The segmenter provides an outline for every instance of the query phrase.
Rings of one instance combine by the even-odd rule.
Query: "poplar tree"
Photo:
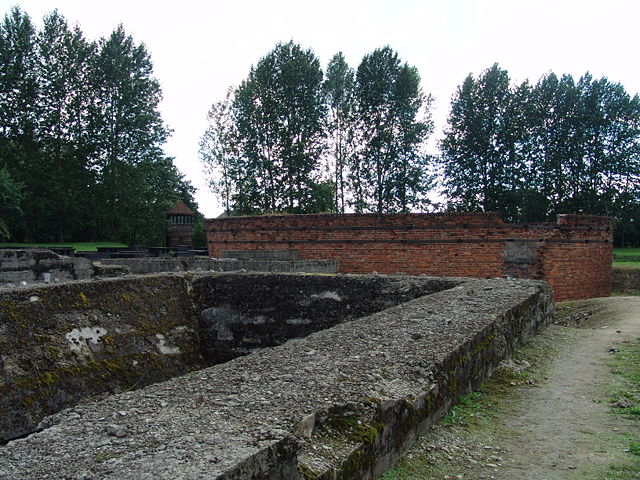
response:
[[[322,89],[323,74],[318,60],[311,50],[304,50],[297,44],[290,42],[285,44],[279,44],[268,54],[259,61],[235,92],[233,104],[233,119],[237,137],[241,168],[251,176],[240,181],[238,195],[242,200],[239,204],[239,213],[282,211],[297,213],[316,211],[326,205],[326,195],[318,170],[318,165],[324,149],[324,128],[325,108]]]
[[[101,206],[98,230],[106,237],[117,237],[130,241],[140,229],[136,220],[149,206],[140,196],[140,185],[146,181],[144,170],[151,165],[161,169],[166,167],[161,146],[166,140],[169,133],[158,110],[161,97],[160,85],[153,75],[153,68],[148,52],[143,44],[136,44],[120,24],[108,38],[102,38],[98,43],[98,53],[94,59],[92,71],[92,87],[95,97],[90,109],[91,119],[91,133],[96,140],[96,149],[92,159],[99,174],[98,199]],[[139,164],[145,168],[138,169]]]
[[[337,212],[344,213],[347,193],[346,177],[349,160],[354,153],[354,79],[354,71],[348,66],[342,52],[338,52],[329,62],[323,86],[328,107],[327,118],[327,133],[333,159],[332,167],[334,176],[335,192],[334,204]]]
[[[37,136],[41,153],[27,181],[31,194],[26,205],[28,218],[38,219],[32,228],[38,238],[50,238],[57,241],[78,237],[91,228],[93,209],[92,189],[95,183],[88,157],[92,150],[93,141],[88,132],[88,111],[93,93],[89,86],[90,61],[94,53],[94,45],[87,42],[78,27],[71,29],[62,15],[55,11],[45,17],[43,30],[38,35],[38,58],[37,71],[39,82],[37,105]]]
[[[353,187],[353,206],[357,212],[364,211],[383,213],[399,211],[407,212],[411,207],[421,209],[426,203],[425,196],[432,184],[432,179],[428,174],[429,158],[424,152],[424,144],[433,127],[428,110],[432,98],[423,94],[420,84],[420,77],[416,69],[400,61],[396,52],[387,46],[365,55],[357,70],[355,91],[356,103],[356,125],[359,150],[350,164],[350,180]]]
[[[209,180],[210,189],[221,199],[225,214],[230,216],[234,210],[247,211],[249,207],[242,196],[246,189],[241,183],[246,183],[251,172],[245,172],[241,167],[241,163],[238,157],[237,142],[237,136],[232,116],[233,89],[229,88],[225,99],[213,104],[208,113],[208,126],[200,141],[199,156],[205,167],[205,172]]]

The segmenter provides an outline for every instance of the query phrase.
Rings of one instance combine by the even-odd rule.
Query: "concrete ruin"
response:
[[[6,444],[0,447],[0,479],[257,479],[373,479],[384,473],[411,445],[418,435],[441,417],[457,399],[483,381],[504,357],[553,317],[552,293],[547,283],[530,280],[445,278],[370,275],[178,273],[93,280],[0,290],[0,430]]]
[[[138,274],[182,271],[211,272],[229,272],[238,271],[261,272],[294,273],[338,273],[338,260],[300,259],[296,250],[235,251],[221,251],[219,256],[214,258],[202,257],[178,258],[153,258],[105,259],[101,261],[101,265],[111,267],[122,266],[128,269],[131,273]]]
[[[91,278],[96,274],[91,262],[86,259],[61,256],[47,249],[0,249],[0,284],[5,283],[22,284],[26,283],[43,282],[48,283],[58,281],[79,280]]]
[[[75,280],[121,276],[129,274],[142,274],[168,272],[228,272],[241,271],[291,273],[338,273],[338,264],[337,260],[299,259],[296,250],[242,251],[222,251],[219,258],[211,258],[204,256],[174,257],[106,258],[101,258],[94,263],[86,258],[60,255],[50,250],[41,248],[29,248],[25,249],[0,249],[0,285],[21,285],[39,283],[52,283]]]

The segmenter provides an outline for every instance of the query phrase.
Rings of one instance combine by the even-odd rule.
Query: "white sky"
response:
[[[353,69],[357,67],[363,55],[387,44],[397,51],[401,59],[419,68],[425,92],[435,96],[434,115],[437,136],[444,126],[451,97],[468,73],[476,75],[497,61],[518,82],[527,78],[533,82],[549,71],[572,74],[576,79],[589,70],[595,77],[606,76],[612,81],[621,82],[630,94],[640,93],[640,65],[638,61],[640,0],[325,0],[321,2],[298,0],[185,0],[181,2],[160,0],[0,0],[0,15],[4,16],[13,5],[18,5],[29,14],[39,29],[44,15],[56,8],[73,24],[78,23],[86,38],[94,40],[107,35],[121,22],[129,34],[148,48],[164,94],[161,110],[164,120],[174,132],[165,149],[167,154],[174,157],[176,165],[198,189],[196,197],[202,212],[209,218],[223,211],[206,187],[198,157],[198,142],[206,127],[206,114],[211,104],[223,98],[228,87],[242,81],[255,63],[279,42],[292,40],[314,50],[325,68],[332,55],[342,50]]]

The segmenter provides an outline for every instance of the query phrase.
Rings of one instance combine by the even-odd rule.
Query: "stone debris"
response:
[[[617,401],[613,404],[613,407],[624,409],[627,408],[632,408],[635,404],[627,398],[626,397],[622,397]]]

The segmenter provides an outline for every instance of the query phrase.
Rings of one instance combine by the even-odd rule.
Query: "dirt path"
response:
[[[481,393],[473,394],[437,425],[428,431],[394,469],[383,476],[384,480],[480,480],[603,480],[640,478],[635,455],[629,453],[630,442],[640,438],[640,423],[611,413],[611,396],[614,391],[610,348],[618,348],[625,342],[636,344],[640,334],[640,296],[604,298],[561,304],[561,318],[575,328],[553,325],[538,335],[514,357],[516,365],[525,365],[524,373],[515,373],[511,369],[497,371],[480,389]]]
[[[525,396],[512,414],[503,419],[503,427],[512,434],[500,468],[494,474],[495,479],[566,479],[601,466],[609,465],[620,460],[623,454],[619,449],[598,445],[598,435],[605,435],[618,430],[616,420],[609,412],[610,408],[606,400],[611,380],[610,369],[607,365],[608,349],[624,341],[633,340],[640,336],[640,297],[610,297],[590,300],[587,304],[592,304],[598,311],[591,320],[594,324],[579,341],[569,344],[559,356],[555,358],[549,368],[547,379]]]

